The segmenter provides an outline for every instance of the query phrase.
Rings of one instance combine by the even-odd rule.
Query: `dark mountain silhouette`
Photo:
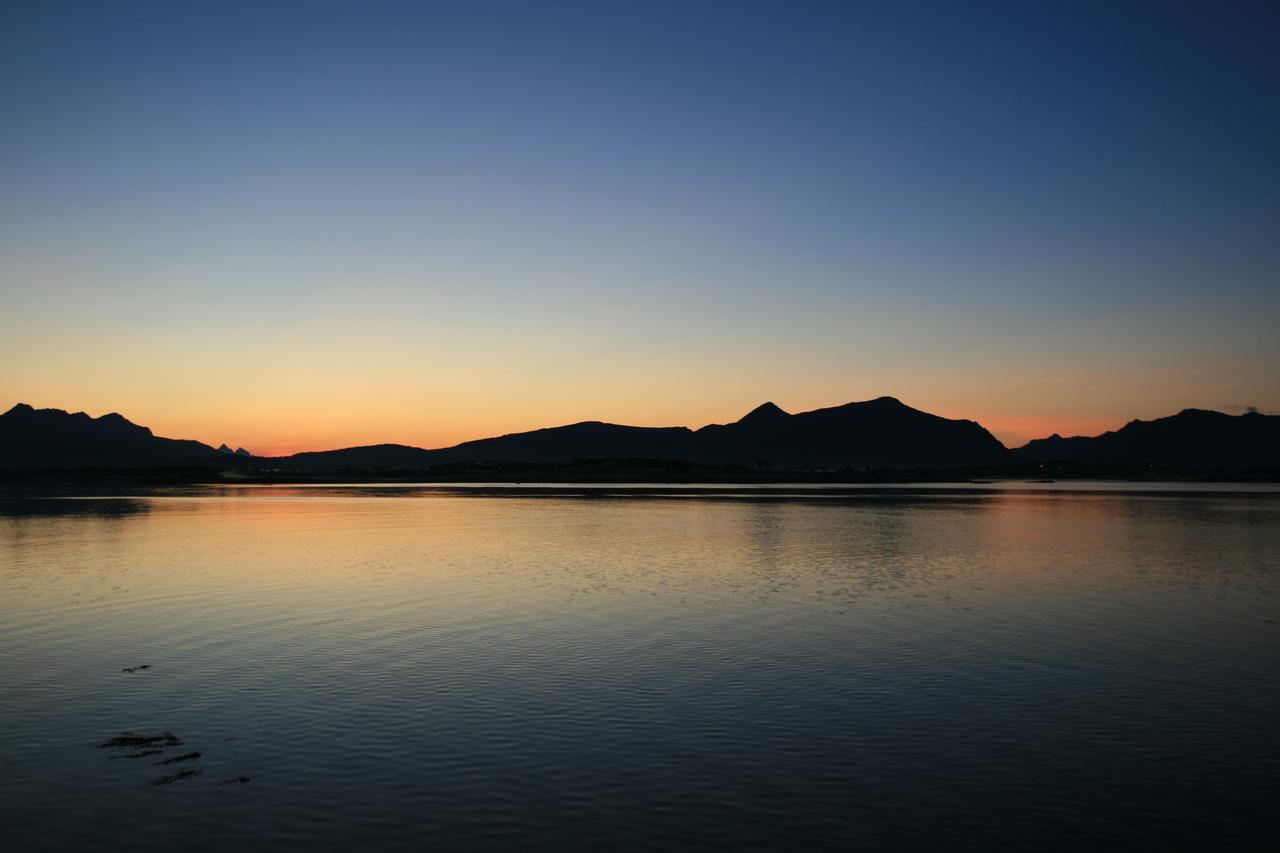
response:
[[[1271,470],[1280,468],[1280,417],[1251,412],[1236,416],[1199,409],[1187,409],[1175,415],[1150,421],[1134,420],[1120,429],[1097,436],[1064,438],[1056,434],[1044,439],[1035,440],[1012,452],[1015,461],[1033,463],[1063,462],[1098,465],[1148,465],[1195,469]]]
[[[736,424],[743,425],[763,426],[767,424],[784,422],[792,416],[770,401],[762,404],[744,416]]]
[[[0,470],[101,468],[200,467],[214,469],[253,467],[301,472],[377,468],[408,470],[476,464],[555,464],[587,459],[668,460],[710,465],[743,465],[777,470],[930,469],[1050,463],[1232,470],[1280,470],[1280,417],[1253,412],[1237,416],[1192,409],[1151,422],[1134,421],[1119,430],[1094,437],[1049,437],[1010,451],[975,421],[947,419],[911,408],[890,396],[792,415],[767,402],[733,423],[708,425],[699,429],[634,427],[592,421],[471,441],[435,451],[391,443],[269,458],[252,456],[246,450],[159,437],[115,413],[98,417],[20,404],[0,416]]]
[[[382,467],[408,469],[475,462],[515,462],[532,463],[571,462],[576,459],[625,457],[685,459],[691,450],[689,440],[692,432],[686,428],[645,428],[594,422],[583,422],[569,425],[470,441],[449,448],[429,450],[396,444],[371,445],[330,451],[308,452],[272,459],[272,463],[284,468],[317,469]]]
[[[408,469],[422,469],[438,463],[433,462],[435,451],[397,444],[380,444],[325,451],[303,452],[284,457],[272,457],[261,461],[273,467],[301,470],[352,469],[371,468]]]
[[[626,426],[592,421],[466,442],[453,447],[434,451],[436,464],[479,461],[548,462],[566,462],[582,458],[644,458],[693,459],[692,431],[684,427],[663,427],[657,428]]]
[[[83,413],[70,413],[57,409],[37,409],[25,404],[19,404],[0,416],[0,469],[47,469],[84,467],[123,468],[172,467],[205,467],[224,468],[236,463],[236,458],[223,455],[213,448],[200,442],[156,437],[148,428],[134,424],[118,414],[112,413],[94,419]]]
[[[718,463],[741,463],[768,462],[772,467],[806,469],[956,467],[997,463],[1006,460],[1008,451],[995,437],[974,421],[947,419],[911,408],[889,396],[791,415],[771,403],[764,404],[733,424],[705,426],[694,434],[695,461]]]
[[[384,445],[296,455],[272,461],[282,467],[303,469],[380,467],[397,468],[424,468],[438,465],[488,462],[565,463],[578,459],[624,458],[669,459],[711,464],[768,464],[769,468],[840,469],[854,467],[954,467],[1002,462],[1009,452],[987,431],[972,421],[950,420],[915,410],[890,397],[793,415],[768,402],[732,424],[707,426],[695,431],[684,427],[649,428],[586,422],[478,440],[439,450],[424,450],[398,445]]]

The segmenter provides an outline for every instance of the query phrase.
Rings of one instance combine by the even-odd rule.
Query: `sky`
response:
[[[1280,410],[1280,14],[1267,4],[973,3],[74,3],[10,0],[0,5],[0,410],[16,403],[125,415],[159,434],[276,453],[388,441],[427,446],[588,419],[657,426],[733,421],[766,399],[796,412],[889,394],[938,415],[976,419],[1011,446],[1052,433],[1090,434],[1189,408]]]

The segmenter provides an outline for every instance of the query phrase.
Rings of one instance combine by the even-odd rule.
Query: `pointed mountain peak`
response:
[[[765,402],[740,419],[738,423],[758,422],[775,419],[789,417],[789,414],[772,402]]]
[[[240,456],[248,457],[252,455],[249,451],[242,447],[238,447],[235,451],[235,455]]]
[[[29,414],[35,411],[33,407],[28,404],[19,402],[4,414],[6,415],[18,415]]]
[[[216,450],[220,453],[230,455],[231,455],[235,452],[226,444],[222,442]]]

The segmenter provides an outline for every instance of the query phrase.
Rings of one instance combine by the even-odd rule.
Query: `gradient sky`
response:
[[[792,412],[890,394],[926,411],[978,420],[1011,445],[1050,433],[1092,433],[1189,407],[1280,410],[1280,55],[1275,4],[949,4],[105,3],[7,2],[0,6],[0,410],[18,401],[93,413],[118,411],[164,435],[243,445],[260,454],[387,441],[426,446],[590,418],[657,426],[731,421],[768,398]]]

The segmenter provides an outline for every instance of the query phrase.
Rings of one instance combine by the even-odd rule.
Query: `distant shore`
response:
[[[890,469],[819,471],[758,470],[741,466],[715,466],[675,463],[638,464],[604,460],[565,465],[500,465],[448,466],[438,469],[346,469],[299,471],[244,468],[221,471],[207,468],[88,468],[36,471],[0,471],[0,485],[7,487],[109,486],[113,485],[278,484],[420,483],[425,484],[563,484],[748,485],[911,484],[916,483],[971,484],[1002,480],[1057,481],[1103,480],[1129,482],[1179,482],[1280,483],[1280,471],[1178,469],[1169,467],[1060,464],[1028,464],[962,469]]]

